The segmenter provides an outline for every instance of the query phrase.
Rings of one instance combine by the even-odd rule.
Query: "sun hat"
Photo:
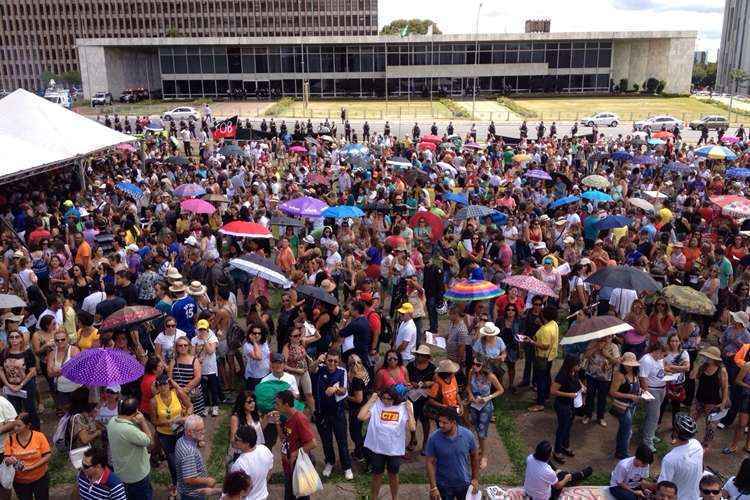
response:
[[[11,321],[16,323],[20,323],[24,319],[24,315],[17,315],[11,312],[2,315],[1,319],[4,321]]]
[[[169,267],[169,268],[166,274],[166,277],[171,280],[181,280],[182,276],[178,270],[174,267]]]
[[[325,279],[321,281],[320,287],[327,292],[330,293],[334,290],[335,290],[336,286],[331,280]]]
[[[639,367],[640,365],[634,353],[630,352],[626,352],[621,356],[620,364],[626,366],[635,367]]]
[[[169,287],[169,291],[175,293],[185,292],[186,288],[184,284],[180,281],[176,281]]]
[[[717,361],[721,361],[721,353],[718,347],[715,346],[711,346],[707,348],[700,351],[699,354],[706,358],[711,359]]]
[[[191,235],[189,237],[184,240],[184,244],[188,245],[189,246],[195,247],[199,246],[199,243],[195,236]]]
[[[16,258],[20,258],[24,257],[24,253],[20,250],[16,250],[13,254],[13,257]]]
[[[195,296],[201,296],[205,294],[208,289],[198,281],[191,281],[191,282],[188,288],[188,294]]]
[[[315,240],[313,236],[309,234],[303,238],[303,240],[304,242],[310,244],[315,244]]]
[[[589,258],[585,257],[583,257],[579,262],[580,265],[588,265],[592,264],[592,262]]]
[[[406,314],[413,313],[414,309],[413,305],[409,302],[404,302],[397,311],[398,312],[402,314]]]
[[[126,246],[126,251],[129,251],[138,252],[139,249],[137,245],[132,243]]]
[[[433,356],[432,355],[430,348],[426,344],[422,344],[416,349],[412,349],[412,354],[419,355]]]
[[[208,330],[210,326],[210,324],[207,319],[202,319],[197,322],[196,327],[199,330]]]
[[[437,373],[455,373],[459,370],[459,366],[451,360],[447,359],[443,359],[439,361],[438,366],[436,370]]]
[[[500,329],[492,322],[485,322],[484,326],[480,328],[479,332],[481,336],[496,336],[500,334]]]
[[[729,312],[733,320],[742,324],[746,329],[750,324],[750,317],[747,312],[743,311],[739,311],[735,312]]]

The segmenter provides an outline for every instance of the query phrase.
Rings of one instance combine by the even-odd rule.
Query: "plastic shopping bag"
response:
[[[293,493],[296,497],[309,496],[323,489],[321,480],[308,454],[300,447],[294,468],[292,478]]]
[[[12,488],[16,469],[14,466],[8,465],[3,461],[0,465],[0,483],[4,489],[9,490]]]
[[[473,486],[469,486],[469,487],[466,494],[465,500],[481,500],[482,498],[482,493],[481,489],[478,488],[477,492],[473,494]]]

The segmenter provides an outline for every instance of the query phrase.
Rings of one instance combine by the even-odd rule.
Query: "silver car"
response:
[[[196,121],[200,120],[200,115],[196,109],[192,107],[177,107],[170,111],[165,112],[162,117],[163,121],[168,121],[173,120],[177,121],[184,120],[191,120]]]
[[[585,117],[580,120],[580,124],[584,126],[591,127],[595,125],[600,126],[604,126],[615,127],[619,124],[619,119],[617,115],[613,113],[605,112],[600,112],[588,117]]]
[[[653,131],[658,131],[664,129],[670,131],[676,128],[683,129],[684,126],[682,121],[674,117],[663,115],[665,116],[657,116],[651,117],[645,120],[634,122],[634,130],[638,131],[643,130],[648,126]]]

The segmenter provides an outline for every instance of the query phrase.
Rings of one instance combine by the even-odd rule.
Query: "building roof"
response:
[[[500,33],[424,35],[412,35],[404,37],[396,35],[380,36],[326,36],[304,37],[175,37],[153,38],[89,38],[76,40],[76,46],[147,47],[198,45],[256,45],[363,44],[432,42],[441,43],[498,42],[551,41],[619,40],[697,38],[697,31],[627,31],[607,32],[596,32]]]

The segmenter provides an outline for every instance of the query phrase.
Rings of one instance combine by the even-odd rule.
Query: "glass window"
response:
[[[585,66],[583,67],[589,68],[593,68],[597,67],[597,63],[598,49],[586,49],[585,54]]]
[[[441,52],[440,55],[440,64],[443,65],[448,65],[452,64],[452,54],[449,52]]]
[[[187,73],[187,61],[185,55],[179,55],[174,57],[174,72],[177,74],[183,74]]]
[[[282,64],[281,71],[285,73],[295,73],[294,62],[294,55],[282,55]]]
[[[504,62],[504,58],[505,56],[504,51],[495,50],[492,54],[492,63],[495,64],[503,64]]]
[[[545,58],[544,62],[548,63],[549,68],[558,68],[558,52],[555,48],[555,50],[547,50],[545,53]]]
[[[214,55],[215,73],[227,73],[227,55]]]
[[[523,50],[522,49],[519,53],[518,63],[530,63],[531,61],[531,51]]]
[[[178,54],[182,55],[186,54],[186,48],[184,47],[175,47],[173,48],[174,54]]]
[[[560,42],[559,44],[559,48],[562,49],[570,49],[571,47],[571,43],[569,42]]]
[[[244,73],[255,73],[255,62],[254,55],[243,52],[242,57],[241,55],[242,71]]]
[[[480,64],[490,64],[492,61],[492,52],[488,50],[487,51],[483,50],[480,53],[479,65]]]
[[[214,59],[214,55],[201,55],[202,72],[203,74],[215,73]]]
[[[558,57],[558,63],[557,68],[571,68],[571,51],[568,49],[560,49]]]
[[[191,96],[197,96],[202,97],[203,93],[202,80],[189,80],[189,90]]]
[[[612,46],[612,42],[610,41],[600,41],[599,43],[599,47],[602,48],[611,48]]]
[[[203,55],[212,55],[214,52],[214,48],[212,47],[208,47],[202,46],[204,47],[200,47],[199,53]]]
[[[394,54],[389,51],[387,58],[388,58],[388,65],[391,66],[396,66],[400,65],[399,54]]]
[[[171,47],[162,47],[164,48],[160,48],[159,51],[160,56],[164,56],[167,55],[171,56],[173,53],[173,48]]]
[[[598,67],[603,68],[609,68],[611,64],[611,48],[600,48],[598,58]]]
[[[189,97],[189,84],[188,80],[176,80],[176,95],[179,97]]]
[[[163,97],[172,97],[175,95],[176,91],[175,81],[171,80],[163,80],[162,85]]]
[[[584,67],[584,50],[572,50],[571,65],[572,68],[580,68]]]
[[[321,71],[321,58],[320,54],[309,54],[306,60],[307,66],[306,71],[311,72],[317,73]]]
[[[216,94],[219,95],[225,95],[227,92],[229,88],[229,84],[228,80],[223,80],[221,79],[216,81]]]
[[[335,66],[335,71],[340,72],[346,72],[347,68],[346,47],[336,47],[334,52]]]
[[[518,76],[518,82],[517,87],[518,91],[528,91],[530,88],[530,77],[528,76]]]
[[[242,65],[241,54],[239,48],[227,48],[228,72],[231,73],[242,73]]]
[[[174,63],[172,55],[163,55],[160,57],[161,67],[161,74],[170,74],[174,73]]]
[[[571,75],[570,86],[570,90],[574,92],[580,92],[582,87],[583,81],[583,75]]]
[[[360,56],[357,48],[349,48],[347,51],[347,61],[348,71],[353,72],[361,72]]]
[[[244,91],[249,95],[255,95],[256,91],[256,82],[252,81],[244,81],[243,84]],[[206,88],[206,83],[204,80],[204,92]]]
[[[268,59],[269,64],[268,73],[281,73],[281,57],[278,52],[274,52],[270,54]]]
[[[594,49],[598,49],[599,47],[599,42],[597,41],[587,41],[585,45],[588,50],[590,48]]]
[[[596,85],[596,75],[594,74],[585,74],[584,77],[583,84],[584,90],[591,90],[595,89]]]
[[[508,48],[506,48],[505,55],[505,63],[518,63],[519,58],[518,49],[514,46],[512,49],[511,46],[516,44],[508,44]]]
[[[384,72],[385,70],[385,54],[383,53],[377,53],[375,56],[375,71],[380,72]],[[385,84],[383,81],[383,89],[385,88]]]
[[[321,55],[322,63],[321,68],[322,72],[326,72],[329,73],[334,72],[334,62],[332,48],[328,47],[323,47]]]
[[[597,80],[596,87],[601,90],[609,90],[609,86],[610,82],[609,74],[598,74],[597,76]]]
[[[369,51],[365,52],[364,49],[361,55],[361,72],[373,72],[373,67],[374,59],[373,54]],[[421,57],[424,57],[423,53]]]
[[[585,49],[586,45],[586,43],[584,42],[573,42],[572,44],[572,48],[575,49]]]
[[[257,73],[268,73],[268,58],[265,49],[256,49],[255,58],[255,67]]]
[[[315,95],[320,96],[321,92],[321,80],[317,79],[312,79],[310,80],[309,81],[309,91],[311,95]]]
[[[188,55],[187,58],[188,68],[188,72],[192,74],[200,74],[202,73],[201,69],[201,65],[200,56],[194,55]]]
[[[216,82],[213,80],[203,80],[203,89],[204,95],[215,95],[216,93]]]

